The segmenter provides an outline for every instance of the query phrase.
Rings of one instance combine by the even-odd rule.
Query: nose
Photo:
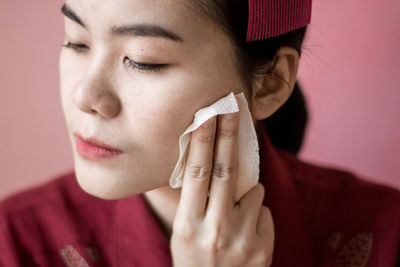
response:
[[[78,108],[83,112],[95,115],[98,114],[103,117],[109,119],[116,117],[120,113],[121,109],[121,101],[104,74],[99,71],[95,71],[85,76],[75,89],[73,96],[73,101]]]

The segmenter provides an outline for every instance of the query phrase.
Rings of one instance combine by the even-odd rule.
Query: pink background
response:
[[[300,64],[299,79],[308,100],[311,116],[306,141],[301,157],[319,164],[333,166],[350,170],[368,179],[400,188],[400,84],[400,51],[398,47],[400,43],[400,0],[358,0],[338,1],[314,0],[312,20]],[[14,192],[45,181],[72,168],[72,153],[66,131],[60,103],[58,71],[58,55],[63,39],[63,22],[60,10],[62,3],[58,1],[44,1],[39,4],[35,1],[0,0],[0,149],[0,199]]]

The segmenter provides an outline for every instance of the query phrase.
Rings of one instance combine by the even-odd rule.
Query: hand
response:
[[[216,266],[221,267],[270,266],[272,261],[274,238],[274,230],[272,217],[269,209],[262,205],[264,194],[264,187],[259,183],[250,190],[236,203],[233,198],[234,188],[237,176],[237,156],[239,113],[237,112],[230,119],[227,115],[218,116],[218,127],[216,117],[212,118],[192,133],[185,171],[181,197],[173,224],[171,243],[171,249],[174,267]]]

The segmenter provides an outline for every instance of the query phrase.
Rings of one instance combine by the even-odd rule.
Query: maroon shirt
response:
[[[264,204],[271,209],[275,227],[275,237],[273,266],[308,266],[341,266],[390,267],[399,266],[400,216],[400,191],[386,186],[371,183],[360,179],[347,172],[314,166],[300,161],[295,155],[274,148],[264,129],[258,129],[260,141],[261,170],[260,179],[266,190]],[[161,225],[154,216],[142,194],[119,200],[111,201],[104,200],[88,195],[78,185],[73,173],[56,179],[49,183],[11,197],[0,203],[0,266],[68,266],[72,267],[93,266],[163,266],[171,266],[171,257],[169,249],[169,241]]]

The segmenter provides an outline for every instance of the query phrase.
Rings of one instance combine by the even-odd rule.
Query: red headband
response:
[[[311,0],[249,0],[249,17],[246,41],[253,41],[265,39],[280,35],[305,26],[310,23],[312,2]]]

